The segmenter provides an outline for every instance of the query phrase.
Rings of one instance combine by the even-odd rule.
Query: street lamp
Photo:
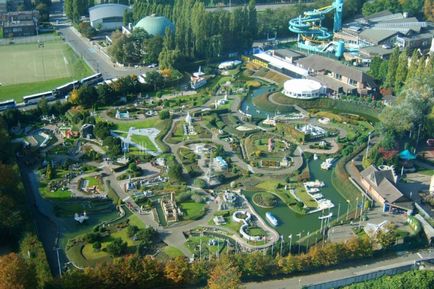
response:
[[[358,208],[358,201],[359,197],[357,197],[356,200],[356,206],[355,219],[357,218]]]
[[[292,245],[292,234],[288,236],[288,237],[290,241],[288,242],[290,242],[289,245],[289,251],[291,254],[292,250],[291,252],[292,247],[291,249]]]
[[[300,249],[301,251],[300,245],[301,245],[300,241],[302,234],[302,232],[300,232],[297,236],[299,237],[298,242],[298,254],[300,254]]]
[[[349,215],[350,204],[350,200],[346,200],[348,204],[347,208],[346,221],[348,221]]]

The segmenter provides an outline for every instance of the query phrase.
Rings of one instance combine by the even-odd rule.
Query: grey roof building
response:
[[[108,31],[112,30],[121,29],[123,24],[123,17],[125,10],[128,10],[130,8],[128,6],[120,4],[101,4],[89,8],[89,14],[90,22],[91,26],[97,29]]]
[[[373,199],[382,204],[388,204],[395,207],[405,209],[412,209],[412,204],[396,186],[397,178],[392,169],[380,170],[372,165],[361,172],[361,182],[363,185],[365,190],[370,194]]]
[[[0,13],[4,13],[7,12],[7,0],[0,0]]]
[[[351,66],[350,66],[329,58],[317,55],[310,55],[297,61],[298,65],[303,68],[308,70],[313,77],[327,87],[335,92],[352,93],[356,92],[363,95],[369,94],[377,86],[372,78],[364,72]]]

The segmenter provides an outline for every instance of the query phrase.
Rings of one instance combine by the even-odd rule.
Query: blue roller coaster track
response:
[[[343,6],[344,0],[335,0],[331,5],[319,9],[315,9],[311,11],[306,11],[302,17],[302,15],[289,21],[289,30],[294,33],[298,34],[298,40],[300,43],[300,36],[303,40],[307,39],[314,42],[326,42],[332,39],[333,33],[329,32],[328,29],[322,26],[322,22],[328,13],[334,12],[334,21],[333,32],[341,31],[342,27]]]

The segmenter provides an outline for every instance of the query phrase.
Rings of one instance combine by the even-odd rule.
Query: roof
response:
[[[254,56],[268,63],[277,68],[281,69],[285,69],[289,71],[291,71],[299,75],[303,76],[307,76],[309,74],[308,73],[307,69],[304,69],[288,62],[272,56],[267,53],[263,52],[263,53],[254,54]]]
[[[139,28],[145,30],[148,34],[156,36],[162,36],[164,35],[167,28],[169,28],[172,32],[176,29],[175,28],[174,24],[167,18],[163,16],[150,15],[143,18],[134,26],[134,29]]]
[[[288,49],[276,49],[275,51],[274,49],[274,54],[277,54],[278,56],[290,58],[297,57],[302,57],[303,55],[295,51]]]
[[[358,36],[364,40],[376,45],[381,44],[379,43],[383,41],[398,34],[398,31],[394,30],[390,30],[376,29],[371,28],[363,31]]]
[[[313,80],[318,81],[322,84],[327,88],[337,92],[342,90],[345,93],[353,93],[355,90],[357,88],[348,84],[337,80],[328,76],[319,74],[314,77],[309,76],[308,78]]]
[[[399,153],[399,157],[404,160],[412,160],[416,159],[416,155],[415,155],[408,150],[404,150]]]
[[[32,21],[28,20],[30,21],[26,21],[10,22],[4,22],[3,25],[4,28],[21,27],[35,27],[36,25],[34,21]]]
[[[393,15],[391,14],[393,13],[388,10],[384,10],[379,12],[378,12],[365,17],[365,19],[369,20],[373,20],[374,18],[374,20],[378,18],[381,19],[383,17]]]
[[[322,87],[321,83],[311,79],[293,79],[286,81],[284,84],[284,88],[286,91],[290,91],[294,93],[301,94],[307,93],[318,92]]]
[[[371,15],[364,18],[370,22],[382,22],[392,20],[396,20],[403,19],[405,18],[403,14],[402,13],[398,13],[392,14],[390,11],[386,10],[387,11],[382,11]]]
[[[340,74],[353,80],[358,82],[367,84],[372,87],[375,87],[375,83],[371,77],[362,71],[351,66],[342,63],[333,59],[325,57],[318,55],[310,55],[305,58],[298,60],[297,63],[302,67],[306,69],[312,69],[316,71],[322,71],[327,70],[336,73]]]
[[[129,7],[125,5],[119,4],[101,4],[89,8],[89,17],[91,22],[101,19],[105,18],[118,17],[123,17],[124,13],[125,10],[129,9]]]
[[[392,204],[400,200],[401,199],[402,201],[404,196],[394,184],[394,178],[392,170],[386,170],[382,171],[378,170],[375,166],[371,165],[363,171],[361,172],[362,178],[366,181],[374,188],[376,192],[382,196],[385,201]]]
[[[360,53],[369,56],[384,56],[392,54],[393,50],[394,49],[389,49],[381,47],[383,46],[378,45],[374,46],[364,47],[360,49]]]

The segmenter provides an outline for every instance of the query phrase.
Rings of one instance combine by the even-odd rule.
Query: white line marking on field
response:
[[[67,66],[69,64],[65,56],[63,56],[64,61]]]

